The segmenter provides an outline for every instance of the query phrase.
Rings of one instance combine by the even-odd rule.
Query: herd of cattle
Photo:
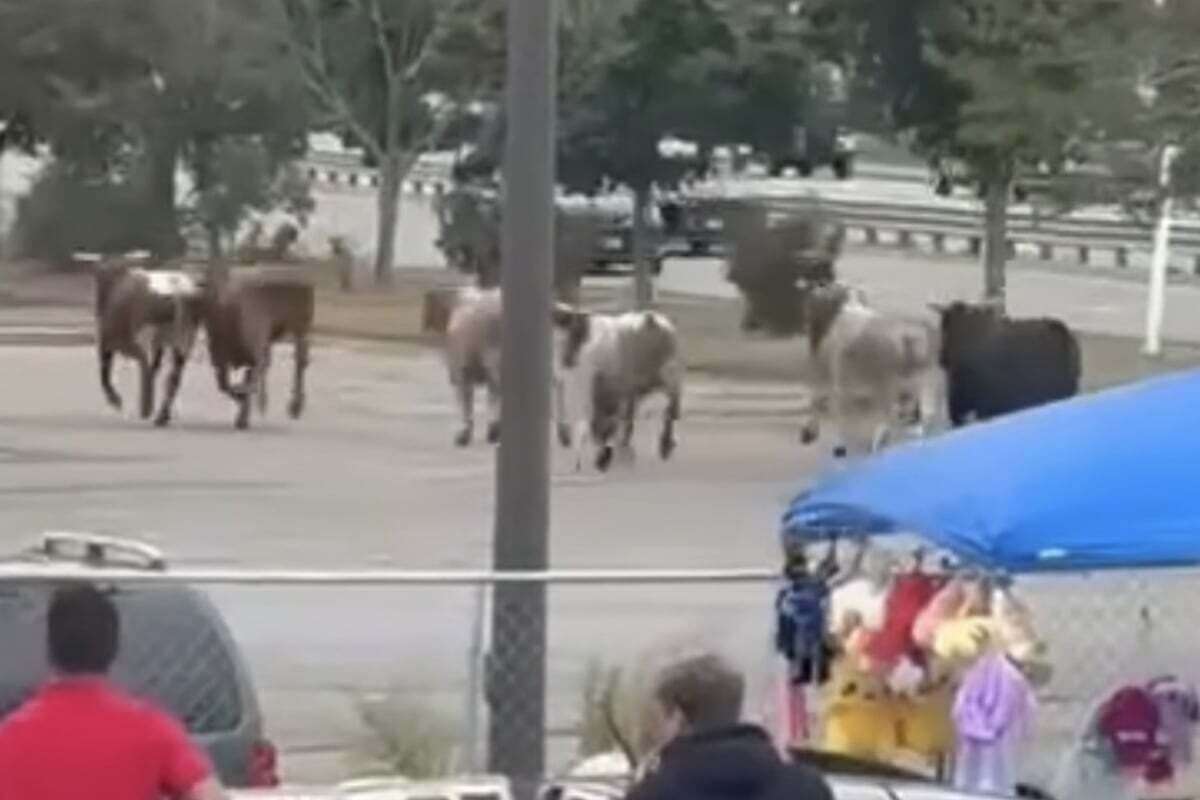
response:
[[[1080,387],[1080,350],[1074,334],[1058,319],[1009,319],[990,306],[958,303],[935,308],[937,318],[913,319],[875,309],[861,290],[838,283],[831,263],[798,288],[798,333],[806,339],[812,401],[802,423],[800,438],[809,445],[821,438],[825,422],[834,429],[828,443],[833,456],[870,453],[903,436],[927,435],[945,419],[954,427],[1075,395]],[[149,268],[142,253],[113,258],[78,253],[76,259],[94,264],[100,385],[109,404],[119,409],[122,401],[112,383],[112,363],[119,353],[140,367],[140,416],[166,426],[198,333],[203,328],[218,389],[236,403],[235,427],[247,428],[254,400],[264,411],[272,345],[285,337],[294,342],[294,370],[289,415],[299,418],[305,405],[305,378],[315,306],[313,285],[304,272],[289,266],[210,267],[202,271]],[[574,447],[577,469],[591,446],[595,468],[606,471],[618,449],[630,454],[639,404],[655,393],[666,397],[657,447],[664,460],[674,452],[685,370],[679,331],[662,312],[597,313],[559,302],[548,310],[555,334],[554,401],[557,438],[564,447]],[[445,362],[461,416],[454,443],[466,447],[474,438],[474,390],[483,386],[489,399],[488,442],[499,441],[502,297],[499,289],[468,287],[429,293],[424,310],[424,329],[442,334]],[[172,358],[161,405],[154,411],[158,373],[167,352]],[[749,321],[754,318],[755,295],[746,291]],[[241,368],[245,375],[235,384],[230,373]]]
[[[1080,390],[1081,364],[1077,338],[1062,322],[1052,319],[1011,320],[988,306],[958,302],[935,308],[940,322],[911,319],[874,309],[862,291],[832,281],[804,288],[803,297],[813,399],[800,431],[806,445],[819,440],[823,420],[831,421],[836,432],[831,448],[833,456],[870,453],[907,434],[928,435],[943,418],[956,427],[1075,395]],[[559,303],[550,309],[555,333],[554,390],[558,437],[563,447],[575,446],[578,469],[588,443],[595,445],[595,466],[602,471],[611,465],[616,444],[631,455],[634,423],[640,402],[657,392],[666,396],[659,441],[660,456],[668,459],[676,445],[674,426],[680,415],[684,366],[677,328],[658,311],[602,314]],[[503,307],[500,289],[467,287],[427,296],[424,328],[444,335],[446,366],[460,405],[461,425],[454,442],[468,446],[474,431],[474,388],[486,386],[489,402],[488,441],[498,441],[500,420],[500,336]]]

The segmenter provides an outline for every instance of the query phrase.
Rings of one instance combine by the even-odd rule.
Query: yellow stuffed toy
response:
[[[896,746],[894,702],[889,698],[881,679],[869,672],[856,668],[852,660],[842,657],[833,666],[830,683],[825,688],[825,713],[822,748],[829,751],[872,760],[887,761]]]

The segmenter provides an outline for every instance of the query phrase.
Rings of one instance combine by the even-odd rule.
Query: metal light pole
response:
[[[1164,313],[1166,280],[1168,263],[1170,232],[1173,203],[1170,186],[1171,167],[1178,151],[1176,146],[1168,145],[1163,148],[1160,168],[1159,185],[1162,196],[1155,226],[1147,302],[1145,342],[1143,350],[1146,355],[1157,356],[1161,354],[1161,331]]]
[[[551,392],[551,328],[554,202],[556,89],[556,0],[507,0],[506,142],[503,171],[502,289],[504,304],[502,331],[502,428],[498,455],[493,559],[496,570],[542,570],[548,561],[549,489],[549,427]],[[501,583],[495,587],[492,611],[492,650],[487,684],[490,704],[489,770],[510,777],[517,800],[532,800],[543,773],[545,729],[546,599],[545,585]]]

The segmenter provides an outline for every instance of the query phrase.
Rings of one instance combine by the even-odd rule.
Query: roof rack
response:
[[[132,567],[160,571],[167,568],[165,555],[156,547],[136,540],[88,533],[61,531],[43,532],[41,542],[33,548],[36,554],[52,559],[71,559],[70,550],[74,549],[79,552],[75,559],[96,566]]]

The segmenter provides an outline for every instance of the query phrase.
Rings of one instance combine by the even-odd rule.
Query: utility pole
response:
[[[1162,152],[1159,178],[1160,200],[1154,233],[1147,303],[1145,340],[1143,350],[1146,355],[1158,357],[1161,353],[1161,330],[1164,316],[1166,280],[1168,265],[1171,221],[1173,206],[1170,182],[1172,164],[1177,155],[1177,146],[1165,145]]]
[[[551,313],[552,301],[557,43],[556,0],[507,0],[506,140],[503,169],[502,289],[504,308],[502,327],[502,431],[498,450],[493,560],[496,571],[539,571],[548,564],[549,494],[549,434],[551,391]],[[495,585],[492,609],[492,641],[487,688],[490,705],[489,770],[509,777],[516,800],[533,800],[544,772],[546,653],[546,586],[541,583],[505,583]]]
[[[1173,211],[1173,201],[1170,183],[1172,165],[1179,149],[1173,144],[1165,144],[1162,150],[1160,166],[1159,183],[1160,200],[1153,239],[1153,247],[1147,299],[1145,339],[1143,349],[1144,354],[1155,357],[1161,355],[1161,331],[1165,307],[1165,294],[1169,252],[1171,218]],[[1146,96],[1147,102],[1152,106],[1157,98],[1157,87],[1150,86]],[[1155,6],[1160,12],[1163,8],[1165,0],[1155,0]]]

